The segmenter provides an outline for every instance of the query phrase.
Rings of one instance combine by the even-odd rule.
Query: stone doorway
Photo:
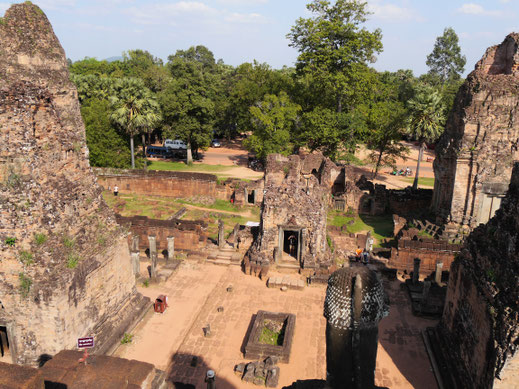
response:
[[[285,257],[288,255],[292,259],[297,260],[299,259],[300,239],[300,231],[294,230],[282,229],[282,240],[281,244],[282,244],[281,250]]]
[[[9,340],[7,327],[5,326],[0,325],[0,361],[2,362],[11,363],[13,362],[12,353],[11,355]]]
[[[245,189],[245,195],[247,203],[248,204],[254,205],[255,204],[256,190],[250,190]]]

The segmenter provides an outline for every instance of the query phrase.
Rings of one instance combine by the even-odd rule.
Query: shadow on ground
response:
[[[215,373],[215,386],[219,389],[237,389],[235,386],[225,379],[219,377],[217,368],[206,363],[202,356],[179,353],[175,353],[172,357],[170,366],[167,372],[167,381],[174,389],[187,389],[204,388],[207,386],[205,379],[208,370],[213,370]]]

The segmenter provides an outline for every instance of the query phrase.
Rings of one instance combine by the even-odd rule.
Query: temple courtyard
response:
[[[303,290],[267,288],[265,280],[244,274],[238,266],[219,266],[207,263],[185,260],[165,283],[138,286],[139,291],[153,300],[159,295],[167,294],[169,306],[163,314],[150,311],[131,333],[132,341],[119,347],[113,355],[151,363],[167,372],[169,382],[191,383],[197,387],[203,387],[205,374],[209,368],[216,372],[218,389],[229,388],[256,387],[241,381],[233,371],[235,364],[247,361],[243,353],[254,317],[259,310],[296,314],[295,329],[289,364],[280,363],[279,388],[290,385],[297,380],[326,379],[326,353],[325,333],[326,323],[323,312],[326,285],[305,286]],[[384,286],[390,300],[390,314],[380,322],[376,375],[376,385],[394,388],[437,388],[436,383],[422,338],[422,329],[436,325],[436,321],[412,316],[408,295],[400,281],[384,279]],[[269,277],[281,276],[296,279],[301,276],[295,273],[285,274],[269,273]],[[210,325],[210,336],[204,336],[204,328]]]

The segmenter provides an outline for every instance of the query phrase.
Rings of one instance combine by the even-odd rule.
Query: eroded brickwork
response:
[[[507,36],[500,45],[489,48],[458,92],[453,109],[449,117],[445,131],[440,140],[436,149],[437,157],[434,162],[435,182],[433,205],[437,213],[439,223],[449,223],[447,230],[454,233],[463,225],[467,231],[488,221],[499,207],[509,184],[513,162],[519,160],[518,144],[519,140],[519,54],[519,34],[514,33]]]
[[[28,2],[11,6],[0,23],[0,302],[0,325],[7,328],[13,362],[34,365],[41,354],[52,354],[62,349],[75,347],[77,337],[92,335],[96,336],[96,351],[105,352],[147,304],[147,300],[136,292],[125,235],[101,196],[101,191],[89,166],[84,127],[80,115],[76,89],[69,79],[65,54],[46,17],[38,7]]]
[[[281,261],[291,261],[305,268],[312,268],[331,260],[332,255],[326,235],[327,215],[328,207],[332,204],[331,199],[332,193],[344,199],[346,208],[356,206],[362,193],[355,185],[351,174],[347,168],[337,166],[321,154],[293,155],[286,157],[273,153],[268,158],[266,166],[263,201],[261,216],[260,232],[248,253],[250,261],[265,265]]]
[[[495,217],[486,224],[475,229],[468,238],[461,252],[451,267],[451,273],[445,307],[440,326],[441,337],[444,341],[444,353],[449,359],[448,364],[453,367],[455,379],[461,382],[461,387],[486,388],[496,387],[503,388],[513,388],[517,381],[512,380],[517,371],[512,367],[517,366],[517,349],[519,342],[519,249],[518,241],[519,221],[519,164],[515,164],[509,191]]]

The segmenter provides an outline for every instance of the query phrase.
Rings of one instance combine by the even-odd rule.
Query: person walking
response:
[[[116,186],[118,185],[114,186],[114,196],[118,196],[118,186]]]

